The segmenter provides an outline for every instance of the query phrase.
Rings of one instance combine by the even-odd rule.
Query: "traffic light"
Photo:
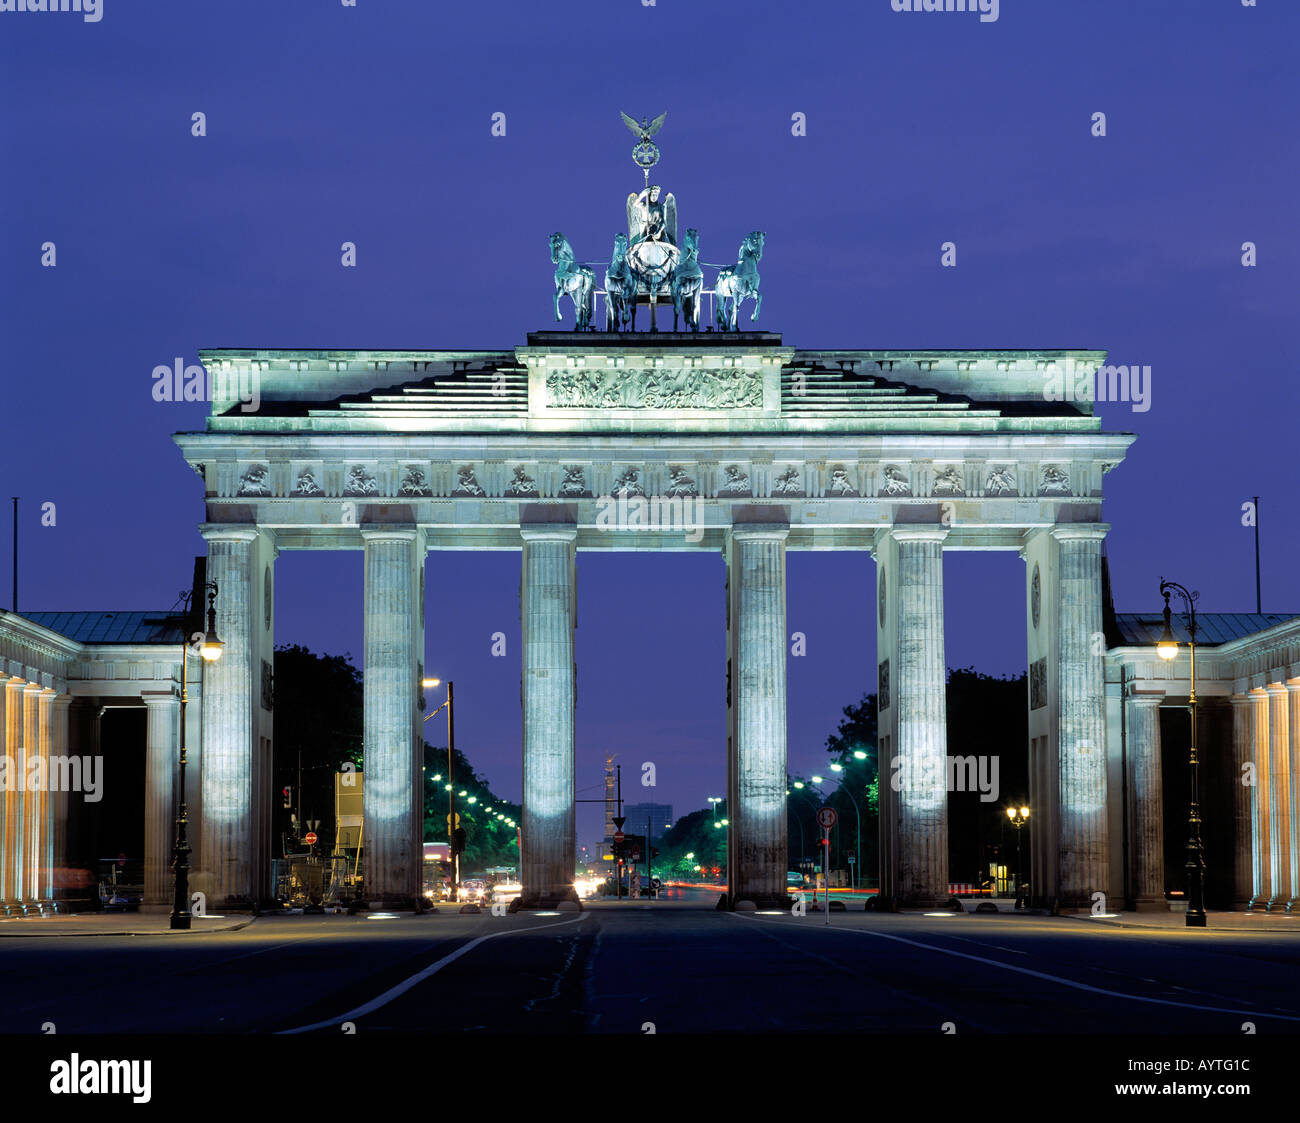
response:
[[[453,839],[452,852],[455,854],[463,853],[466,847],[466,832],[464,828],[458,827],[453,830]]]
[[[283,801],[282,805],[284,809],[289,809],[292,805],[292,790],[291,786],[285,786],[282,790]]]
[[[659,850],[655,847],[651,847],[650,850],[651,858],[659,858]]]

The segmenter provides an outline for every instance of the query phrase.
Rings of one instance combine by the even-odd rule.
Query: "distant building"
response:
[[[625,803],[623,813],[626,819],[624,830],[630,833],[644,834],[648,819],[651,826],[651,842],[659,840],[674,821],[672,805],[653,803]]]

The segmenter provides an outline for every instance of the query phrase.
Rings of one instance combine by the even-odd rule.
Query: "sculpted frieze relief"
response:
[[[264,465],[256,464],[249,467],[243,472],[237,492],[238,496],[255,496],[262,497],[271,495],[271,490],[268,478],[268,468]]]
[[[751,495],[751,485],[749,476],[737,465],[733,464],[725,467],[726,478],[718,490],[718,495],[726,497],[735,496],[747,497]]]
[[[837,465],[832,468],[828,492],[832,496],[856,497],[858,493],[849,478],[848,470],[843,465]]]
[[[559,489],[559,495],[563,497],[578,498],[590,495],[585,479],[585,469],[580,465],[564,466],[565,475]]]
[[[883,480],[881,488],[881,494],[903,496],[910,495],[911,491],[910,482],[906,472],[894,465],[885,465],[882,470]]]
[[[473,465],[458,467],[457,472],[458,479],[457,485],[452,492],[452,496],[462,496],[483,497],[486,493],[475,477],[475,471]]]
[[[648,368],[567,369],[550,372],[546,377],[547,403],[554,408],[710,409],[761,408],[763,403],[763,381],[760,373],[741,369],[712,369],[686,367],[670,369]]]
[[[379,494],[379,486],[374,476],[366,471],[364,467],[358,465],[350,468],[345,485],[343,494],[350,496],[367,496]]]
[[[408,466],[405,475],[400,487],[400,493],[404,496],[428,496],[432,494],[431,489],[428,484],[424,470],[416,466]]]
[[[304,470],[299,473],[293,493],[294,496],[318,496],[323,494],[324,490],[318,482],[313,472],[309,470]]]
[[[964,495],[965,491],[959,468],[955,465],[948,465],[936,472],[932,493],[936,495]]]
[[[505,495],[512,497],[536,497],[538,493],[536,482],[534,478],[528,474],[524,466],[518,465],[512,469],[512,479],[505,489]]]
[[[990,495],[1015,495],[1017,490],[1016,478],[1013,466],[993,467],[985,481],[985,492]]]
[[[1070,489],[1068,472],[1056,465],[1045,465],[1042,470],[1040,490],[1042,495],[1059,494],[1068,494]]]
[[[785,469],[777,476],[773,486],[773,493],[799,496],[803,495],[803,489],[800,472],[797,468],[790,466]]]
[[[698,495],[697,482],[687,474],[685,468],[679,465],[674,465],[669,468],[670,474],[669,486],[666,490],[666,495],[670,497],[678,496],[685,497]]]
[[[645,496],[644,486],[639,482],[639,470],[633,467],[629,467],[620,473],[615,481],[610,494],[613,498],[625,493],[628,496]]]

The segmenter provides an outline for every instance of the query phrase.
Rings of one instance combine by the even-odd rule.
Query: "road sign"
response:
[[[830,807],[822,807],[817,814],[817,820],[820,826],[825,829],[829,829],[835,826],[838,816],[835,810]]]
[[[460,827],[460,817],[459,813],[456,813],[455,818],[455,827]],[[452,824],[452,817],[450,813],[446,816],[446,818],[449,828]]]
[[[625,839],[625,834],[621,830],[614,833],[613,840],[617,843],[622,843]]]
[[[308,846],[315,845],[318,837],[314,831],[309,831],[304,835],[304,840]]]
[[[612,817],[612,821],[616,827],[620,831],[626,821],[626,816],[616,816]]]

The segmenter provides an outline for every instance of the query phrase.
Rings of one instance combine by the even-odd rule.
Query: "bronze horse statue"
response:
[[[620,232],[616,235],[612,259],[605,275],[606,307],[606,332],[626,331],[633,318],[637,289],[637,282],[627,259],[628,237]]]
[[[700,308],[703,289],[703,273],[699,264],[699,244],[698,231],[694,228],[687,228],[681,257],[671,276],[670,285],[674,310],[674,331],[678,330],[679,316],[684,319],[686,330],[698,332],[700,328]]]
[[[740,304],[747,298],[755,299],[755,307],[751,316],[751,322],[757,320],[761,306],[760,277],[756,265],[762,256],[766,232],[752,231],[741,244],[738,265],[721,269],[715,287],[715,326],[718,331],[736,331]]]
[[[575,316],[575,330],[587,330],[590,324],[594,299],[594,275],[591,269],[577,264],[572,248],[562,233],[557,231],[550,237],[551,259],[556,265],[554,276],[555,283],[554,304],[555,318],[557,322],[561,321],[560,304],[561,295],[567,293],[573,301]]]

